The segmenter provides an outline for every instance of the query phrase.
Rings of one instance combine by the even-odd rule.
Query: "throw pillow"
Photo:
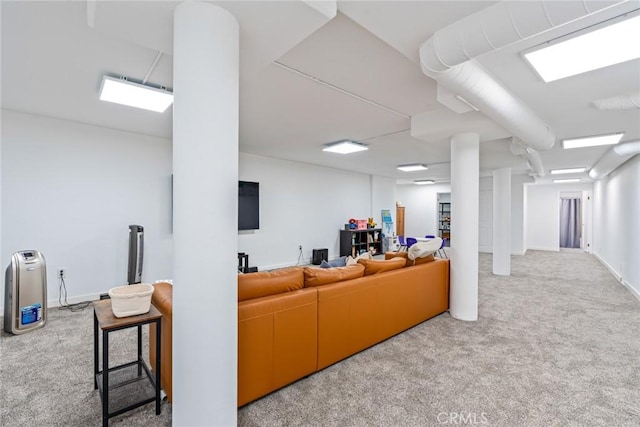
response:
[[[323,269],[304,267],[304,287],[314,287],[343,281],[358,278],[364,276],[364,266],[355,263],[354,265],[341,267],[337,267],[329,269]]]
[[[278,270],[238,275],[238,301],[242,301],[302,289],[304,282],[304,276],[302,268],[298,267],[291,267]]]
[[[408,251],[408,258],[412,260],[423,257],[426,257],[435,253],[441,247],[442,243],[442,238],[437,237],[424,242],[418,242],[411,246]]]
[[[352,265],[357,264],[357,261],[351,256],[347,256],[345,262],[346,266],[348,266]]]
[[[406,264],[406,260],[401,257],[396,257],[389,260],[384,260],[362,259],[358,260],[358,263],[364,265],[365,269],[364,274],[365,276],[403,268]]]
[[[356,257],[355,260],[358,261],[361,259],[373,259],[372,254],[368,252],[364,252]]]
[[[322,260],[322,262],[320,265],[321,268],[325,268],[342,267],[346,266],[346,255],[345,257],[341,257],[337,259],[330,261]]]

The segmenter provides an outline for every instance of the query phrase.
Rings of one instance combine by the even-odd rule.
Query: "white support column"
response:
[[[239,87],[239,28],[237,20],[226,10],[212,4],[200,2],[187,2],[176,6],[174,14],[174,58],[173,157],[174,183],[174,280],[173,303],[173,388],[172,423],[179,426],[210,425],[237,425],[237,226]]]
[[[479,135],[475,133],[464,133],[452,136],[451,143],[451,224],[450,307],[450,315],[458,320],[475,321],[478,317],[478,286],[479,214]]]
[[[506,276],[510,275],[511,235],[511,168],[503,168],[498,170],[493,171],[493,274]]]

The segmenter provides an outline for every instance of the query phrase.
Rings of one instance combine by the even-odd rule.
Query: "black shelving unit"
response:
[[[445,237],[447,240],[447,246],[449,246],[450,242],[451,211],[451,202],[439,202],[438,219],[438,224],[440,237],[444,239]]]
[[[382,228],[368,228],[370,229],[356,230],[340,230],[340,256],[345,256],[350,255],[354,257],[366,252],[371,252],[373,255],[382,254]]]

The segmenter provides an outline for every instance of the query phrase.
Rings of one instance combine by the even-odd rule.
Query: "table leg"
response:
[[[137,328],[137,356],[138,366],[137,364],[138,372],[138,376],[139,378],[142,374],[142,325],[138,325]]]
[[[98,322],[96,314],[94,309],[94,367],[94,389],[98,389],[97,375],[99,371],[99,352],[98,347],[99,343],[98,334]]]
[[[155,368],[156,374],[156,415],[159,415],[161,412],[161,399],[160,401],[161,378],[161,318],[156,321],[156,364]]]
[[[103,427],[108,427],[109,409],[108,400],[109,402],[109,381],[108,346],[108,331],[103,330],[103,346],[102,350],[103,352],[102,367],[103,389],[103,399],[102,403],[103,417]]]

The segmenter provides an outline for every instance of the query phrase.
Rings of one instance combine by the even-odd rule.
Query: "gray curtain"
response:
[[[565,248],[580,248],[581,228],[581,199],[575,198],[561,198],[560,221],[560,247]]]

